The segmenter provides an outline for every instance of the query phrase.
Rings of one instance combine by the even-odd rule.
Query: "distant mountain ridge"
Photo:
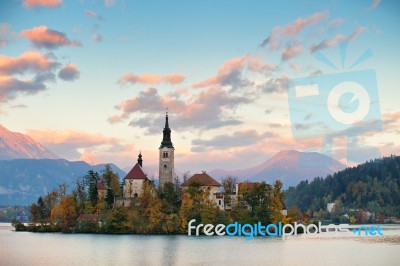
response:
[[[93,166],[81,161],[72,162],[62,159],[55,160],[47,159],[16,159],[10,160],[0,161],[0,205],[28,205],[37,201],[38,197],[43,195],[56,188],[62,183],[66,183],[71,190],[75,187],[75,181],[83,177],[90,170],[98,171],[100,175],[106,164],[101,164]],[[110,164],[114,172],[118,173],[120,179],[124,178],[126,173],[113,164]]]
[[[0,160],[8,160],[25,158],[28,159],[60,159],[60,158],[37,142],[30,137],[21,133],[16,132],[12,132],[7,129],[0,124]]]
[[[307,180],[313,180],[316,176],[324,177],[329,174],[345,169],[347,167],[338,161],[327,156],[316,152],[302,152],[291,150],[286,151],[282,151],[263,163],[257,166],[245,169],[237,170],[226,170],[218,169],[210,171],[209,174],[214,177],[217,178],[225,177],[229,175],[238,177],[240,181],[248,180],[249,181],[266,181],[271,183],[278,179],[280,179],[285,187],[293,186],[297,185],[300,181]]]

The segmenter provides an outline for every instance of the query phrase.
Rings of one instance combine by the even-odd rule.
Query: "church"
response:
[[[169,182],[173,182],[174,172],[174,148],[173,144],[171,140],[171,130],[169,126],[168,113],[166,113],[165,121],[165,125],[163,131],[163,138],[161,144],[159,148],[159,187],[162,187],[165,183]],[[143,168],[143,157],[140,151],[137,162],[125,177],[123,181],[123,202],[118,202],[117,205],[130,206],[130,200],[140,196],[142,192],[142,185],[144,181],[149,181],[148,177]]]

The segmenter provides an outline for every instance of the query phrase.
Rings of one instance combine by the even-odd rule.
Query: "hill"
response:
[[[291,150],[287,151],[282,151],[263,163],[257,166],[240,170],[229,171],[218,169],[212,171],[208,174],[217,178],[229,176],[229,175],[238,177],[239,180],[258,181],[265,181],[271,183],[278,179],[280,179],[285,187],[293,186],[304,180],[311,180],[318,176],[322,177],[344,169],[346,166],[339,162],[325,155],[315,152],[302,152]]]
[[[393,156],[384,158],[372,160],[363,164],[340,171],[325,178],[316,178],[311,182],[303,181],[295,187],[289,188],[286,192],[285,202],[287,207],[295,205],[302,211],[308,211],[312,212],[321,210],[326,210],[326,204],[332,202],[340,203],[344,208],[363,209],[368,209],[371,204],[375,206],[390,215],[400,215],[400,156]]]
[[[26,205],[35,202],[37,198],[58,187],[60,183],[66,183],[72,189],[76,180],[83,177],[90,169],[100,173],[104,168],[105,164],[92,166],[82,161],[71,162],[63,159],[54,160],[48,159],[15,159],[17,160],[0,161],[0,205]],[[122,179],[126,173],[111,163],[112,170],[117,173]]]

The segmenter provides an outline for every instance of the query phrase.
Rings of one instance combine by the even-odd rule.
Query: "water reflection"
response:
[[[69,234],[13,232],[0,226],[0,265],[268,265],[397,265],[400,260],[399,248],[400,244],[400,226],[393,226],[386,229],[384,237],[355,237],[351,235],[330,236],[324,235],[290,237],[284,241],[279,238],[267,238],[259,237],[247,242],[244,237],[166,236]]]

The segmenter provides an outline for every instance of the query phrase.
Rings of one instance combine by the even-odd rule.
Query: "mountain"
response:
[[[59,157],[54,154],[28,136],[21,133],[15,132],[11,132],[0,124],[0,160],[8,160],[25,158],[28,159],[59,159]]]
[[[89,170],[93,170],[99,173],[105,168],[105,164],[92,166],[82,161],[71,162],[63,159],[54,160],[48,159],[14,159],[16,160],[0,161],[0,205],[27,205],[37,201],[38,197],[43,195],[59,186],[59,184],[66,182],[71,191],[75,186],[75,181],[80,178],[86,175]],[[126,173],[111,163],[112,170],[117,173],[121,179],[125,177]]]
[[[264,181],[271,183],[278,179],[280,179],[283,183],[284,187],[294,186],[303,180],[311,180],[318,176],[323,177],[329,174],[345,169],[345,165],[325,155],[315,152],[302,152],[291,150],[287,151],[282,151],[263,163],[257,166],[240,170],[229,171],[218,169],[211,171],[209,174],[216,177],[225,177],[229,175],[238,177],[241,181],[245,180],[257,182],[260,181]]]

